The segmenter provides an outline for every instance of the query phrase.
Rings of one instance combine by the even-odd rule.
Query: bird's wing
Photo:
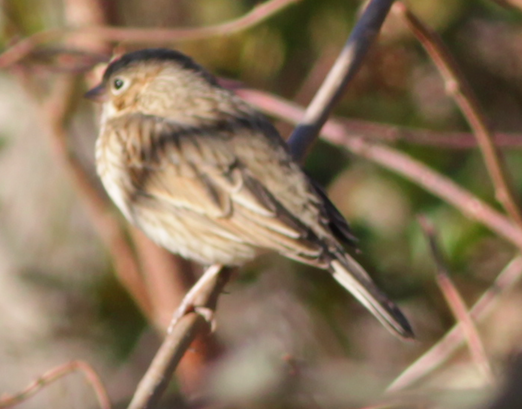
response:
[[[326,214],[325,223],[327,223],[331,230],[338,240],[351,246],[357,249],[357,244],[358,240],[347,221],[332,202],[331,202],[326,193],[321,186],[316,183],[313,179],[309,179],[318,195],[322,200],[324,212]]]
[[[258,124],[238,121],[200,125],[196,127],[185,126],[144,115],[118,119],[126,122],[109,124],[105,132],[114,135],[124,143],[123,158],[132,187],[128,193],[128,198],[140,212],[153,211],[155,219],[168,224],[173,212],[191,225],[191,235],[213,234],[234,241],[274,250],[295,259],[329,269],[336,280],[352,293],[387,327],[402,337],[413,337],[411,327],[396,306],[380,292],[364,270],[343,250],[333,236],[336,231],[329,227],[338,218],[342,218],[336,209],[310,181],[286,151],[284,143],[274,129],[261,120]],[[345,222],[337,233],[351,240],[351,234]]]
[[[193,217],[197,221],[213,227],[216,233],[234,240],[278,251],[295,258],[310,262],[319,258],[323,250],[319,241],[310,239],[316,234],[306,221],[318,223],[318,204],[312,201],[318,197],[308,188],[306,176],[298,169],[280,143],[267,139],[245,121],[226,121],[193,127],[170,122],[151,116],[135,115],[121,118],[109,125],[116,132],[128,132],[135,137],[120,135],[120,140],[124,141],[124,157],[133,188],[131,198],[137,206],[159,206],[183,211],[184,217]]]

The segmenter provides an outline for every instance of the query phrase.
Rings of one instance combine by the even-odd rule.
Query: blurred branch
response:
[[[46,127],[51,138],[51,143],[56,155],[62,162],[73,179],[73,185],[78,192],[89,212],[92,220],[101,238],[109,250],[114,263],[115,271],[119,279],[135,300],[144,314],[154,322],[153,309],[140,273],[139,265],[133,252],[118,221],[111,213],[112,207],[101,193],[94,186],[89,176],[74,153],[69,148],[67,131],[65,125],[70,110],[74,105],[73,100],[76,87],[76,77],[69,75],[64,75],[56,80],[53,86],[52,94],[40,109],[40,115],[43,123]]]
[[[522,250],[522,231],[510,220],[474,195],[456,184],[451,180],[411,157],[392,148],[375,143],[350,135],[339,121],[330,118],[321,131],[323,138],[334,144],[341,146],[358,155],[379,164],[395,173],[399,174],[460,210],[466,216],[481,223]],[[248,89],[237,89],[237,94],[266,113],[280,119],[297,123],[303,114],[303,108],[267,93]]]
[[[75,73],[79,73],[88,71],[98,64],[105,62],[110,58],[108,53],[93,52],[81,47],[75,47],[68,46],[66,47],[49,47],[38,49],[32,52],[29,58],[24,62],[25,66],[30,66],[32,72],[38,70],[50,72],[65,73],[70,72]]]
[[[176,368],[181,359],[197,335],[210,330],[209,322],[198,312],[189,312],[180,318],[168,333],[137,389],[128,409],[152,408],[156,407]],[[231,269],[225,268],[218,274],[214,274],[210,281],[200,288],[197,299],[193,303],[195,308],[201,307],[212,311],[216,309],[218,298],[232,273]]]
[[[142,290],[150,305],[150,311],[147,317],[149,322],[153,324],[162,336],[165,332],[172,312],[192,283],[193,279],[191,266],[157,245],[135,229],[130,228],[130,234],[136,254],[128,254],[126,258],[133,258],[136,265],[136,273],[141,275],[136,277],[141,279],[138,290]],[[203,369],[207,366],[209,359],[217,350],[216,342],[213,337],[211,341],[198,343],[198,353],[188,355],[179,371],[180,386],[185,393],[194,392],[201,384]],[[65,16],[68,25],[78,27],[103,24],[107,21],[100,0],[64,0],[66,12]],[[106,42],[94,37],[76,37],[68,38],[67,45],[78,47],[99,53],[106,50]],[[124,281],[124,285],[131,294],[137,292]],[[65,128],[65,121],[58,121],[58,126]],[[103,198],[106,202],[106,196],[94,189]],[[69,99],[69,104],[73,105],[73,101]],[[115,208],[107,203],[112,210]],[[120,277],[122,272],[117,270]],[[122,271],[126,276],[129,273]],[[116,217],[113,222],[118,222]],[[66,131],[62,129],[64,136]]]
[[[173,255],[154,243],[140,231],[135,228],[130,227],[131,236],[136,248],[136,252],[144,273],[143,279],[147,289],[154,312],[154,321],[158,329],[160,329],[162,335],[166,332],[172,312],[183,297],[186,290],[191,285],[187,282],[183,282],[183,276],[182,271],[186,271],[191,272],[191,267],[189,263],[184,263],[182,259],[177,258]]]
[[[151,303],[141,276],[139,264],[121,226],[118,221],[111,213],[112,208],[105,197],[94,185],[90,177],[71,148],[69,142],[69,136],[66,127],[75,106],[78,77],[71,74],[59,76],[50,88],[50,92],[41,103],[37,103],[37,111],[40,117],[40,121],[50,138],[50,142],[56,156],[62,163],[67,173],[72,177],[73,185],[85,205],[100,236],[111,254],[116,274],[118,278],[127,289],[145,315],[152,321],[154,317]],[[27,92],[33,99],[38,100],[39,96],[33,87],[27,72],[23,70],[16,70]],[[90,13],[74,14],[72,6],[69,1],[66,6],[68,12],[65,17],[71,20],[70,24],[81,24],[81,18],[88,18]],[[104,46],[86,39],[74,41],[73,45],[90,49],[97,49]]]
[[[464,342],[464,334],[461,325],[455,325],[446,335],[426,352],[397,377],[392,384],[388,387],[388,391],[393,392],[405,389],[426,376],[431,373],[449,359]],[[522,275],[522,256],[518,256],[511,261],[498,276],[495,281],[473,306],[470,310],[469,316],[476,321],[486,318],[492,311],[500,299],[500,296],[515,285],[520,279]]]
[[[387,124],[379,124],[374,122],[359,120],[340,118],[336,118],[336,121],[343,125],[346,131],[353,137],[359,137],[369,141],[392,143],[403,142],[410,144],[429,146],[447,149],[468,149],[477,147],[477,140],[472,134],[461,132],[441,132],[429,130],[404,127]],[[495,145],[502,148],[509,147],[522,148],[522,134],[495,133],[494,140]]]
[[[493,383],[494,378],[490,363],[485,351],[483,344],[473,321],[461,296],[451,278],[446,264],[438,243],[434,226],[426,218],[420,215],[419,222],[429,244],[430,249],[437,268],[436,273],[437,282],[460,327],[467,341],[473,359],[479,369],[489,383]]]
[[[79,360],[75,360],[59,366],[48,371],[30,384],[22,391],[14,395],[4,394],[0,399],[0,408],[8,408],[19,404],[33,396],[45,387],[50,384],[73,372],[77,371],[83,374],[88,383],[92,386],[101,409],[110,409],[111,406],[109,398],[102,381],[94,369],[88,363]]]
[[[43,127],[47,129],[55,155],[65,165],[66,173],[72,176],[73,186],[86,206],[101,238],[109,250],[117,277],[150,322],[163,334],[166,329],[169,317],[188,286],[183,280],[180,262],[165,250],[158,247],[142,236],[133,235],[137,256],[127,239],[126,233],[107,198],[94,184],[72,149],[67,128],[68,120],[76,105],[77,100],[78,78],[70,74],[59,76],[53,82],[49,96],[45,96],[44,101],[38,108]],[[209,346],[200,342],[198,354],[191,354],[189,365],[183,365],[180,371],[183,389],[194,390],[202,377],[198,375],[207,362],[207,358],[218,350],[214,341]],[[67,0],[65,4],[67,10],[66,19],[71,25],[81,24],[88,10],[95,9],[97,0],[82,0],[81,8],[77,0]],[[77,50],[82,50],[80,55],[100,55],[96,51],[103,48],[103,44],[91,38],[69,38],[67,44]],[[25,83],[28,93],[37,100],[35,88],[31,86],[29,72],[19,65],[13,69]],[[82,13],[75,13],[77,6],[82,9]],[[144,277],[140,274],[143,269]]]
[[[522,228],[522,217],[515,193],[508,178],[505,164],[501,158],[501,154],[493,143],[493,137],[479,103],[472,89],[449,52],[436,32],[429,28],[402,3],[396,2],[393,10],[398,12],[406,21],[409,27],[430,56],[444,79],[447,90],[454,98],[474,132],[483,156],[486,166],[494,185],[496,199],[504,208],[508,215]]]
[[[391,7],[393,0],[371,0],[362,13],[337,59],[320,88],[307,108],[303,117],[288,140],[288,144],[293,155],[299,161],[303,160],[317,138],[320,130],[345,91],[349,83],[361,66],[365,56],[376,37]]]
[[[232,34],[257,25],[291,4],[301,0],[269,0],[253,8],[249,13],[237,19],[224,23],[212,26],[197,28],[162,29],[130,28],[125,28],[105,26],[92,26],[63,29],[53,29],[39,32],[19,41],[0,54],[0,68],[5,68],[14,64],[26,57],[41,44],[67,37],[79,37],[84,38],[89,37],[109,42],[145,43],[150,44],[161,44],[202,39],[219,35]]]

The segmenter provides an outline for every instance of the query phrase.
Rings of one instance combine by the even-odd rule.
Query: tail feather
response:
[[[377,287],[365,271],[355,260],[345,253],[336,259],[332,260],[330,264],[333,276],[342,286],[354,295],[356,299],[362,303],[390,332],[403,338],[409,339],[414,338],[414,334],[410,325],[402,313],[395,304],[388,299]]]

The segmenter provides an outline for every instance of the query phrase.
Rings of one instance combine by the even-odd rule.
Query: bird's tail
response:
[[[330,266],[333,276],[341,285],[355,296],[390,332],[403,338],[409,339],[414,338],[414,334],[409,323],[405,317],[395,304],[386,297],[376,286],[363,268],[352,258],[344,252],[330,262]]]

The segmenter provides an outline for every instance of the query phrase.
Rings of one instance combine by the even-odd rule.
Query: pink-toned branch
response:
[[[368,141],[362,138],[352,136],[339,121],[330,118],[321,131],[322,137],[330,142],[378,164],[404,177],[455,207],[468,217],[484,225],[497,234],[522,250],[522,231],[502,214],[471,193],[444,176],[406,154],[390,147]],[[304,112],[303,108],[281,98],[260,91],[245,89],[237,89],[236,92],[259,109],[272,116],[295,123],[299,121]]]
[[[477,141],[473,134],[461,132],[442,132],[416,128],[411,128],[387,124],[381,124],[373,122],[353,119],[341,118],[337,118],[336,121],[343,125],[347,132],[354,137],[359,137],[369,141],[390,143],[403,142],[408,144],[428,146],[436,148],[461,150],[468,149],[472,149],[478,146]],[[522,147],[522,134],[495,133],[493,141],[498,148],[518,148]]]
[[[12,395],[5,394],[0,397],[0,408],[9,408],[20,404],[36,394],[48,385],[74,372],[80,372],[94,390],[100,409],[111,409],[111,404],[107,392],[99,376],[93,368],[88,363],[79,360],[75,360],[59,366],[48,371],[35,380],[22,391],[16,394]]]
[[[79,79],[76,75],[67,74],[57,78],[51,89],[51,93],[43,98],[43,102],[39,104],[39,111],[41,122],[49,137],[50,143],[56,156],[61,162],[72,179],[73,184],[90,214],[95,226],[111,255],[118,278],[127,289],[145,315],[153,321],[153,312],[151,303],[141,276],[139,263],[134,254],[117,219],[111,213],[112,206],[108,203],[107,199],[94,185],[91,178],[74,153],[70,145],[70,139],[67,124],[75,106],[76,90],[79,84]],[[99,3],[95,0],[85,0],[84,10],[94,10],[91,12],[75,13],[78,2],[67,1],[64,5],[66,10],[65,17],[71,25],[86,23],[101,23],[100,14],[95,12]],[[100,50],[104,48],[103,44],[86,39],[81,39],[70,43],[75,46],[80,46],[90,50]],[[28,90],[34,99],[38,99],[35,94]]]
[[[23,39],[14,44],[0,55],[0,68],[5,68],[14,64],[26,57],[39,46],[48,42],[66,38],[92,38],[99,41],[151,44],[170,44],[185,41],[202,39],[219,35],[229,35],[254,26],[264,21],[287,6],[301,0],[269,0],[257,6],[253,10],[237,19],[217,25],[198,28],[178,28],[174,29],[142,28],[127,28],[104,26],[91,26],[60,29],[55,29],[39,32],[29,37]]]
[[[496,199],[504,208],[509,216],[522,228],[522,216],[520,208],[507,173],[505,164],[500,153],[493,142],[493,135],[488,125],[479,103],[467,81],[449,52],[436,32],[432,30],[417,17],[402,2],[396,2],[393,9],[404,18],[408,26],[426,50],[439,70],[445,82],[447,90],[454,98],[475,134],[488,171],[494,185]]]
[[[196,312],[190,312],[182,317],[167,335],[142,379],[133,397],[128,409],[140,409],[156,407],[171,378],[173,373],[187,350],[198,335],[210,331],[210,323],[200,314]],[[232,270],[224,268],[220,273],[215,275],[198,293],[198,297],[194,302],[194,307],[201,307],[211,311],[215,311],[219,297],[230,277]]]
[[[153,312],[151,303],[141,276],[139,264],[132,249],[126,239],[123,231],[117,219],[111,213],[111,206],[94,186],[89,176],[68,145],[68,133],[65,126],[67,111],[73,105],[72,100],[77,83],[73,77],[64,76],[55,82],[53,94],[41,109],[41,116],[49,135],[51,144],[54,149],[56,155],[67,169],[67,173],[72,177],[74,186],[85,204],[100,236],[111,254],[117,276],[124,286],[129,292],[145,315],[153,320]]]
[[[420,216],[419,222],[426,237],[434,260],[436,265],[436,276],[437,282],[450,308],[458,323],[461,327],[473,359],[476,365],[489,383],[493,383],[494,378],[490,363],[481,339],[475,325],[461,296],[451,278],[438,243],[434,226],[427,218]]]
[[[418,382],[438,368],[450,358],[464,342],[464,334],[461,326],[455,325],[445,336],[414,362],[399,375],[388,388],[387,391],[394,392],[403,390]],[[490,314],[498,303],[501,297],[518,282],[522,276],[522,256],[518,256],[510,262],[498,276],[495,281],[490,287],[479,299],[470,310],[470,317],[476,321],[482,320]]]

